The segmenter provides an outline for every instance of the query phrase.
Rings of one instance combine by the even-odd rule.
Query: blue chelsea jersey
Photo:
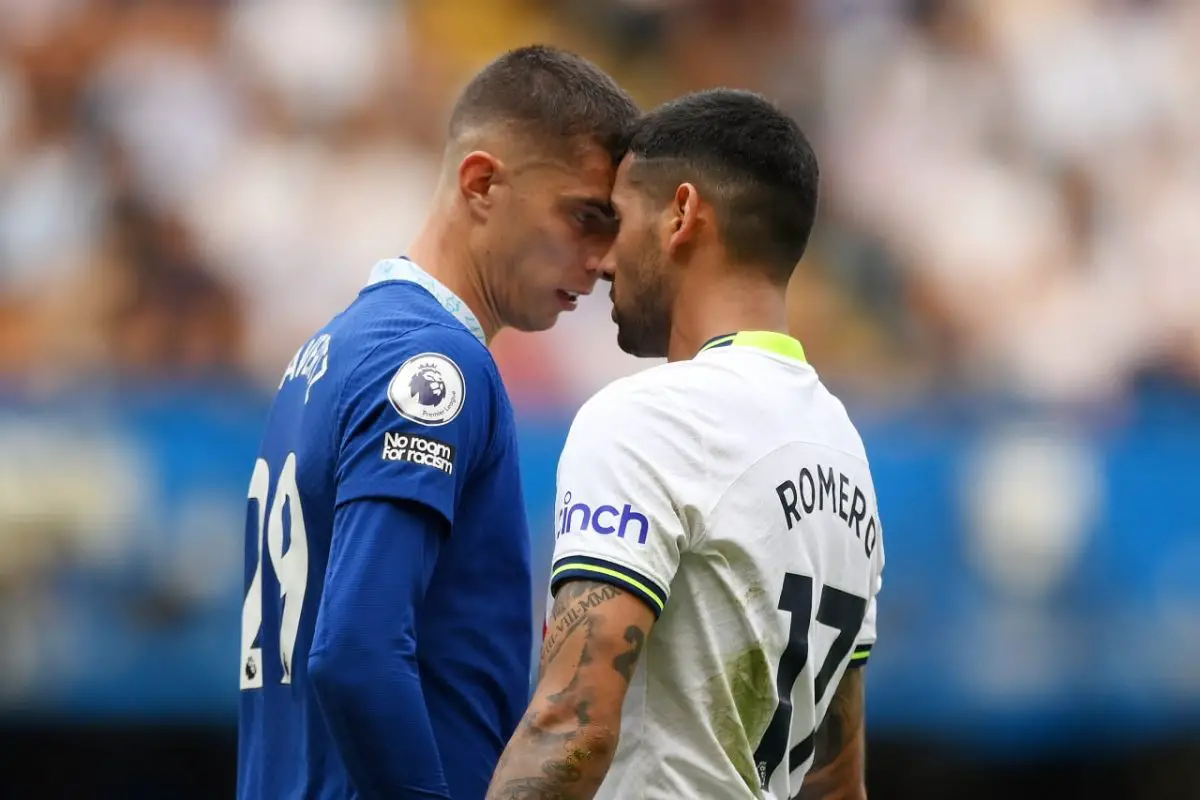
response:
[[[528,702],[532,640],[529,536],[522,496],[512,409],[476,319],[455,296],[409,261],[382,261],[356,300],[300,348],[285,371],[270,413],[249,488],[245,540],[245,593],[241,631],[238,797],[242,800],[342,799],[355,797],[306,673],[329,560],[335,507],[363,499],[417,502],[433,510],[449,524],[417,620],[417,656],[426,703],[448,779],[485,781]]]

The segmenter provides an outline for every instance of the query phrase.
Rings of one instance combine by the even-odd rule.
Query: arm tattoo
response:
[[[578,656],[569,681],[559,690],[535,698],[500,760],[488,797],[492,800],[584,800],[592,797],[606,773],[613,755],[615,733],[593,719],[593,708],[597,702],[596,678],[603,678],[596,670],[612,670],[629,684],[644,644],[646,632],[636,625],[627,625],[623,636],[626,649],[612,656],[614,632],[605,630],[604,605],[622,593],[610,584],[575,580],[562,586],[556,594],[551,621],[542,652],[543,675],[550,664],[576,651],[574,642],[579,642]]]
[[[864,711],[863,668],[846,670],[832,698],[826,714],[816,733],[814,762],[805,779],[799,796],[800,800],[864,800],[866,796],[864,782]]]
[[[630,645],[630,649],[616,657],[613,661],[613,667],[622,675],[627,685],[631,682],[634,670],[641,653],[645,638],[645,633],[637,626],[631,625],[626,628],[624,636],[625,641]]]
[[[587,611],[601,605],[617,596],[618,590],[611,585],[584,581],[573,581],[562,586],[556,595],[552,613],[553,623],[547,634],[542,650],[542,662],[543,668],[557,655],[563,644],[576,629],[588,619]]]

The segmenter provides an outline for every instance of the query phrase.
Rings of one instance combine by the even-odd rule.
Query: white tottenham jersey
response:
[[[644,600],[658,615],[626,698],[616,758],[597,797],[627,800],[676,800],[680,798],[793,798],[813,760],[814,734],[846,669],[864,664],[875,639],[875,596],[880,587],[884,560],[882,530],[864,446],[843,405],[821,383],[796,340],[778,333],[744,332],[714,339],[693,360],[662,365],[613,383],[586,403],[575,418],[559,463],[555,553],[550,592],[572,579],[611,581]]]

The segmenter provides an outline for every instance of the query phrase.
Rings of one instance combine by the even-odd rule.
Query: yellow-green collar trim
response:
[[[709,340],[700,350],[701,353],[712,349],[731,345],[752,347],[805,363],[807,362],[804,350],[800,342],[789,335],[773,331],[741,331],[736,333],[719,336]]]

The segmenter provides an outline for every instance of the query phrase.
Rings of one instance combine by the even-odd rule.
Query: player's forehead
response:
[[[530,176],[540,183],[543,189],[568,198],[607,204],[611,193],[615,172],[611,156],[597,143],[581,142],[573,146],[551,154],[540,161],[540,167]]]
[[[638,162],[634,154],[627,154],[621,161],[616,170],[612,193],[612,204],[619,213],[622,208],[628,210],[640,196],[639,186],[634,178],[634,171]]]

